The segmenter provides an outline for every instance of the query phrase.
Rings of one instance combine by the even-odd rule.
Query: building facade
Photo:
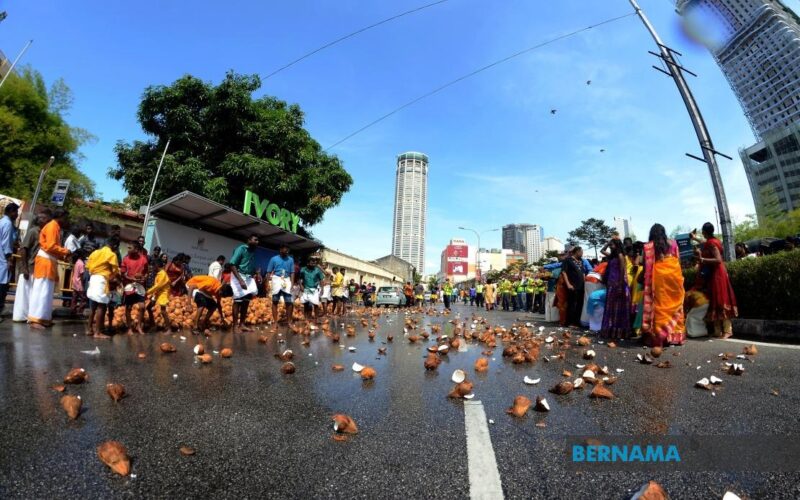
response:
[[[428,158],[425,154],[414,152],[409,152],[398,155],[396,166],[396,180],[394,209],[392,254],[410,263],[420,272],[424,271],[425,249],[425,239],[427,204],[427,194]]]
[[[441,263],[439,275],[441,279],[448,278],[454,283],[462,282],[475,277],[476,273],[476,262],[474,249],[468,245],[464,239],[453,238],[441,253]]]
[[[632,233],[631,227],[631,223],[629,218],[618,217],[614,217],[613,222],[613,228],[619,233],[620,237],[625,238],[630,237]]]
[[[414,274],[416,270],[413,265],[408,262],[393,255],[389,255],[375,260],[374,262],[381,267],[392,272],[402,279],[405,282],[414,282]]]
[[[565,250],[565,246],[563,242],[559,239],[555,237],[551,236],[550,237],[546,237],[544,243],[543,248],[545,252],[552,251],[562,252]]]
[[[774,192],[783,211],[800,207],[800,161],[798,157],[798,124],[800,120],[800,17],[778,0],[679,0],[676,5],[680,14],[687,18],[699,14],[706,16],[704,25],[714,24],[720,32],[719,42],[710,46],[710,50],[729,82],[746,115],[758,143],[739,152],[747,175],[759,219],[763,219],[765,206],[763,198],[765,192]]]
[[[535,224],[509,224],[502,227],[502,244],[503,248],[524,254],[527,262],[535,262],[539,260],[544,253],[543,247],[544,239],[544,235],[543,228]]]
[[[765,135],[762,141],[748,148],[739,151],[747,176],[758,216],[762,218],[765,214],[767,204],[777,199],[778,204],[777,209],[784,211],[789,211],[800,208],[800,121],[799,123]]]
[[[404,277],[373,262],[369,262],[332,249],[325,248],[320,252],[322,260],[328,264],[328,269],[335,267],[343,267],[345,270],[345,278],[348,283],[350,279],[354,279],[358,283],[375,283],[377,287],[384,286],[401,286],[405,283]]]

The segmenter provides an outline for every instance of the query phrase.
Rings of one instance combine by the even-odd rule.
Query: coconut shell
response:
[[[614,399],[614,394],[602,384],[596,384],[593,389],[590,395],[591,398],[602,399]]]
[[[748,346],[745,346],[743,350],[743,354],[752,356],[758,354],[758,350],[755,344],[752,344]]]
[[[431,371],[436,370],[441,363],[441,360],[435,353],[429,354],[424,363],[425,369]]]
[[[587,346],[591,345],[591,339],[585,336],[581,336],[577,341],[578,345],[583,346]]]
[[[643,485],[633,497],[638,500],[668,500],[669,498],[667,493],[659,483],[651,480],[647,484]]]
[[[56,384],[50,387],[52,388],[52,389],[58,392],[65,392],[66,388],[66,386],[62,384]]]
[[[106,390],[109,396],[116,402],[120,401],[126,395],[125,388],[122,384],[116,383],[108,383],[106,386]]]
[[[562,373],[562,376],[567,377],[572,377],[572,372],[568,370],[564,370]]]
[[[88,379],[88,375],[86,371],[82,368],[72,368],[64,378],[64,384],[80,384]]]
[[[475,371],[479,373],[485,372],[488,370],[489,366],[489,360],[485,358],[480,358],[475,361],[474,367]]]
[[[358,433],[358,428],[354,420],[350,417],[346,415],[342,414],[336,414],[331,417],[334,422],[334,429],[336,433],[343,434],[354,434]]]
[[[205,353],[205,349],[203,345],[201,344],[197,344],[194,348],[194,353],[197,355],[202,355]]]
[[[268,337],[263,335],[262,335],[258,337],[258,342],[264,344],[266,344],[268,341]]]
[[[503,357],[512,357],[518,353],[519,351],[517,347],[512,345],[513,346],[508,346],[504,348],[503,353]]]
[[[408,338],[409,343],[415,343],[419,341],[419,336],[415,335],[410,335]]]
[[[112,469],[116,473],[126,477],[130,472],[130,460],[128,456],[126,448],[120,443],[116,441],[107,441],[98,446],[97,451],[98,456],[102,462]]]
[[[536,411],[545,412],[549,411],[549,405],[544,397],[540,396],[537,396],[536,399],[535,409]]]
[[[193,455],[197,452],[194,448],[187,446],[181,446],[179,450],[182,456],[189,456]]]
[[[168,342],[165,342],[160,344],[160,350],[164,353],[173,353],[177,351],[176,347],[172,344]]]
[[[518,352],[518,353],[512,356],[512,362],[515,364],[520,364],[525,362],[526,358],[524,354]]]
[[[663,352],[663,351],[662,347],[656,346],[658,347],[653,347],[650,352],[650,353],[653,358],[657,358],[661,356]]]
[[[291,374],[295,373],[296,369],[294,363],[290,362],[285,362],[281,367],[281,373],[286,374]]]
[[[207,353],[197,357],[202,364],[208,364],[212,363],[213,359],[212,355]]]
[[[461,398],[472,393],[473,387],[473,383],[468,381],[464,381],[455,385],[453,389],[449,394],[448,397],[455,398]]]
[[[367,366],[365,366],[360,372],[362,380],[373,380],[377,374],[375,369],[371,367]]]
[[[523,417],[528,411],[532,404],[531,400],[528,398],[522,395],[515,397],[512,407],[506,410],[506,414],[507,413],[519,418]]]
[[[458,349],[459,348],[461,344],[461,340],[458,338],[453,338],[450,342],[450,347],[454,349]]]
[[[79,396],[69,395],[64,395],[60,400],[61,405],[67,415],[69,419],[74,420],[78,418],[82,404],[82,402]]]
[[[388,335],[387,338],[387,342],[391,343],[392,341],[393,343],[393,337],[394,339],[393,335]]]
[[[140,352],[137,354],[137,358],[140,360],[142,360],[146,359],[147,356],[145,352]]]
[[[565,395],[570,393],[574,388],[574,383],[567,381],[562,381],[550,389],[549,392],[559,395]]]
[[[343,365],[339,364],[336,364],[332,365],[332,371],[337,372],[344,371],[345,367]]]
[[[233,353],[232,349],[228,348],[223,348],[220,352],[220,356],[223,358],[228,358],[232,357]]]

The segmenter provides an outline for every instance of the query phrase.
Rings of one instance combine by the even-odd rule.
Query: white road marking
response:
[[[711,339],[717,341],[731,342],[745,344],[752,344],[760,346],[800,350],[800,345],[779,344],[775,343],[771,343],[758,341],[754,341],[742,339],[728,338],[730,339]]]
[[[478,401],[465,401],[464,404],[468,459],[468,467],[470,486],[470,499],[491,500],[502,499],[503,495],[500,477],[491,441],[486,417],[482,403]]]

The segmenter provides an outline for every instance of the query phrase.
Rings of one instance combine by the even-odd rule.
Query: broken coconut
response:
[[[540,396],[537,396],[536,399],[535,410],[538,411],[542,412],[546,412],[550,411],[550,407],[549,404],[544,397]]]
[[[558,395],[565,395],[570,393],[574,388],[574,384],[568,381],[564,381],[557,384],[548,391]]]
[[[74,368],[68,372],[64,379],[64,384],[80,384],[88,379],[88,375],[84,368]]]
[[[425,369],[429,371],[436,370],[441,363],[441,359],[434,353],[429,354],[424,363]]]
[[[630,500],[668,500],[669,497],[664,489],[656,481],[650,481],[641,487],[633,496]]]
[[[360,373],[362,380],[373,380],[376,375],[376,370],[373,368],[368,366],[364,366]]]
[[[352,370],[357,373],[360,373],[364,368],[364,366],[356,362],[354,362],[352,366]]]
[[[211,354],[206,353],[199,356],[198,357],[199,361],[204,364],[210,364],[213,360],[213,358]]]
[[[578,338],[577,343],[580,346],[588,346],[591,344],[591,340],[587,337],[586,336],[582,336]]]
[[[291,374],[295,373],[296,369],[294,363],[290,362],[285,362],[281,367],[281,373],[284,374]]]
[[[125,388],[122,384],[116,383],[108,383],[106,386],[106,390],[109,396],[116,402],[122,399],[126,395]]]
[[[595,351],[593,350],[588,350],[583,352],[583,359],[589,360],[594,358],[596,355]]]
[[[358,433],[358,429],[356,424],[354,420],[350,417],[346,415],[342,414],[336,414],[331,417],[334,422],[333,428],[336,433],[345,434],[354,434]]]
[[[228,348],[223,348],[220,352],[220,356],[223,358],[228,358],[232,357],[233,352],[232,349]]]
[[[755,344],[752,344],[743,348],[743,354],[748,355],[755,355],[759,353]]]
[[[711,389],[710,385],[710,381],[709,379],[704,377],[705,378],[703,378],[696,382],[695,386],[699,388],[704,388],[702,389],[710,390]]]
[[[464,382],[466,379],[466,374],[463,370],[459,369],[458,369],[453,372],[451,379],[454,383],[458,384]]]
[[[60,400],[61,405],[67,415],[69,419],[73,420],[77,419],[81,409],[82,403],[80,396],[68,395],[64,395]]]
[[[453,398],[465,398],[472,394],[473,386],[471,382],[467,381],[463,381],[456,384],[452,390],[448,395],[448,397]]]
[[[194,348],[193,350],[195,355],[200,355],[204,354],[205,350],[203,345],[201,344],[197,344]]]
[[[512,407],[506,410],[506,413],[514,416],[520,418],[526,414],[530,407],[532,403],[530,399],[524,396],[519,395],[514,399]]]
[[[336,364],[332,365],[332,370],[336,372],[342,371],[346,368],[343,365],[339,364]]]
[[[594,387],[590,395],[591,398],[602,399],[614,399],[614,394],[602,384],[598,384],[594,386]]]
[[[160,350],[164,353],[172,353],[176,352],[176,347],[172,344],[168,342],[165,342],[160,344]]]
[[[489,363],[488,359],[484,358],[480,358],[475,361],[474,367],[475,371],[480,373],[485,372],[487,371],[489,367]]]
[[[120,443],[116,441],[107,441],[98,446],[97,451],[99,459],[116,473],[126,477],[130,472],[130,460],[128,456],[126,448]]]
[[[541,379],[531,379],[530,377],[526,376],[525,376],[523,380],[524,383],[528,385],[535,385],[539,383]]]

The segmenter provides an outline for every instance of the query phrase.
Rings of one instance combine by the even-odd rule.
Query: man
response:
[[[94,227],[90,221],[84,228],[84,234],[79,238],[78,243],[83,251],[84,255],[88,257],[94,251],[103,246],[103,244],[100,240],[96,238]]]
[[[222,314],[222,308],[220,296],[220,291],[222,287],[222,283],[214,277],[199,275],[188,280],[186,284],[187,291],[190,297],[192,297],[197,307],[194,319],[194,326],[192,333],[199,336],[209,325],[209,321],[215,310],[219,309],[222,326],[226,328],[226,323]],[[200,318],[204,310],[206,313],[205,317],[201,322]]]
[[[333,267],[333,276],[331,288],[333,300],[333,315],[337,315],[342,314],[344,306],[343,300],[344,298],[344,268]]]
[[[30,297],[28,321],[33,329],[44,329],[52,324],[53,295],[55,284],[58,279],[58,259],[66,260],[70,254],[68,250],[60,245],[61,241],[61,228],[67,226],[68,220],[68,212],[63,209],[56,209],[53,214],[55,218],[41,228],[39,239],[39,249],[35,258],[33,280]]]
[[[478,308],[482,308],[484,305],[484,288],[485,286],[483,282],[477,282],[475,288],[475,303]]]
[[[425,288],[422,283],[417,283],[414,290],[415,297],[415,305],[420,306],[424,306],[424,298]]]
[[[230,281],[234,301],[232,311],[232,332],[237,334],[237,326],[243,332],[251,331],[245,324],[250,300],[258,293],[257,283],[253,277],[256,270],[256,261],[255,256],[259,241],[258,235],[253,234],[248,238],[247,243],[241,245],[236,248],[230,261],[232,276]],[[276,307],[273,307],[273,317],[277,315]]]
[[[145,246],[145,239],[144,235],[140,235],[137,239],[139,246],[139,253],[144,255],[146,257],[148,256],[148,252]]]
[[[110,236],[114,236],[121,241],[121,230],[120,226],[115,224],[111,226],[110,231]],[[118,262],[122,263],[122,257],[119,248],[118,248],[116,252],[117,258],[118,258]]]
[[[318,266],[318,257],[312,255],[308,259],[305,267],[301,268],[298,274],[298,279],[302,286],[302,294],[300,300],[304,307],[304,312],[306,320],[310,321],[313,317],[318,317],[320,302],[321,284],[325,278],[323,271]]]
[[[17,233],[14,222],[18,216],[19,206],[11,201],[6,205],[3,216],[0,220],[0,322],[3,322],[2,315],[5,308],[5,304],[9,285],[14,248],[17,238]]]
[[[285,305],[287,317],[287,322],[291,324],[292,320],[293,306],[293,296],[291,292],[292,284],[294,280],[294,275],[295,265],[294,260],[289,254],[289,248],[285,245],[281,245],[278,255],[272,257],[268,263],[267,270],[268,277],[267,282],[270,287],[273,306],[272,310],[273,314],[273,331],[277,329],[278,319],[278,304],[282,298]]]
[[[163,263],[161,263],[161,246],[154,246],[152,250],[148,255],[148,267],[149,271],[146,283],[146,287],[149,288],[154,285],[156,275],[159,269],[163,268]]]
[[[450,308],[453,292],[453,288],[448,277],[446,279],[442,289],[445,309],[450,310]]]
[[[502,298],[502,311],[509,311],[511,303],[511,295],[512,285],[511,281],[506,278],[503,278],[499,285],[499,294]]]
[[[403,293],[406,299],[405,307],[409,307],[413,306],[414,302],[414,298],[413,287],[410,282],[406,282],[403,288]]]
[[[222,255],[219,255],[216,260],[212,262],[209,266],[208,271],[208,275],[215,278],[219,281],[222,281],[222,273],[226,258]]]
[[[516,302],[518,311],[527,311],[526,307],[527,299],[527,294],[526,290],[528,278],[527,278],[526,274],[522,274],[521,273],[517,282],[516,293]]]
[[[75,225],[70,228],[69,233],[66,238],[64,242],[64,246],[69,252],[73,254],[80,249],[79,239],[82,235],[81,234],[81,228],[77,225]]]
[[[562,264],[562,274],[565,276],[564,281],[567,288],[567,312],[566,325],[581,327],[580,320],[582,308],[584,300],[584,288],[585,280],[583,268],[583,249],[577,245],[564,260]]]
[[[345,303],[347,308],[348,309],[352,309],[353,304],[357,304],[359,291],[360,289],[353,278],[352,278],[346,288],[346,295],[347,299]]]
[[[148,259],[146,255],[142,253],[142,249],[138,240],[130,245],[128,254],[123,259],[120,270],[122,275],[123,291],[123,304],[125,307],[125,314],[127,331],[128,335],[133,333],[133,326],[131,318],[131,313],[132,309],[135,304],[143,304],[145,299],[146,289],[144,285],[148,274]],[[138,325],[136,329],[136,333],[143,334],[144,306],[142,305],[137,312]]]
[[[111,338],[103,333],[103,324],[110,301],[110,285],[120,280],[117,256],[120,243],[118,237],[112,236],[106,242],[104,246],[96,250],[88,257],[85,268],[90,274],[89,282],[86,291],[87,297],[90,301],[90,313],[87,334],[99,339],[106,339]]]
[[[33,217],[24,237],[19,250],[20,257],[19,262],[19,270],[18,274],[13,313],[12,318],[14,322],[27,322],[32,279],[31,277],[34,267],[34,262],[39,249],[39,240],[40,228],[51,221],[52,213],[49,208],[43,208],[37,215]]]
[[[476,287],[474,284],[470,286],[468,294],[469,294],[469,302],[470,306],[474,306],[477,292],[476,291]]]
[[[321,284],[321,288],[322,290],[320,299],[321,303],[321,312],[323,316],[326,316],[329,312],[328,308],[332,302],[332,292],[331,288],[332,274],[330,270],[329,271],[327,262],[322,262],[319,267],[322,272],[323,272],[324,278]]]

